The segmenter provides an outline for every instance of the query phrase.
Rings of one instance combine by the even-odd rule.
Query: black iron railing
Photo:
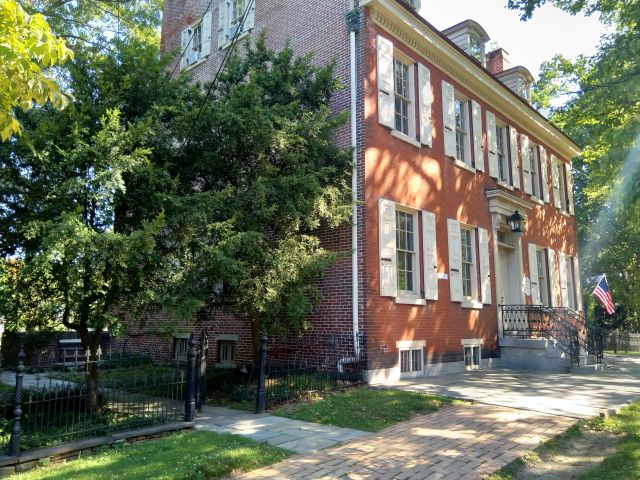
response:
[[[596,325],[589,325],[583,315],[571,309],[563,307],[551,307],[539,305],[500,305],[504,337],[516,338],[542,338],[554,341],[570,357],[572,364],[579,364],[581,355],[594,355],[597,363],[602,363],[604,346],[602,330]]]

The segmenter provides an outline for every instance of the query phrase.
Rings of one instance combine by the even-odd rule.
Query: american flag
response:
[[[612,297],[607,284],[606,275],[603,274],[597,284],[592,294],[597,298],[602,305],[608,315],[613,315],[615,312],[615,308]]]

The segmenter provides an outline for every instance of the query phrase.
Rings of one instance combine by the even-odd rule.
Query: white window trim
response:
[[[393,90],[394,112],[394,126],[391,132],[394,137],[404,140],[411,144],[420,148],[420,142],[416,140],[416,87],[415,83],[416,65],[414,61],[398,52],[394,48],[394,53],[393,57],[394,63],[393,68],[394,72],[393,75],[394,85]],[[408,121],[409,133],[405,134],[395,128],[395,99],[396,95],[395,74],[395,62],[396,60],[408,67],[408,76],[409,104]]]
[[[426,347],[426,340],[402,340],[400,341],[396,341],[396,348],[400,349],[421,348]]]
[[[454,88],[454,117],[455,115],[455,102],[461,102],[464,104],[465,118],[465,131],[464,154],[470,163],[468,163],[459,158],[457,152],[457,126],[455,131],[456,147],[456,151],[455,164],[460,167],[465,168],[470,171],[476,173],[476,170],[472,156],[471,145],[471,138],[472,134],[471,129],[471,118],[472,114],[471,107],[471,101],[465,96],[461,94]]]
[[[482,360],[482,342],[478,343],[463,344],[463,361],[466,371],[478,370],[481,368]],[[467,355],[466,352],[467,348],[471,348],[472,361],[472,365],[467,365],[466,362]],[[477,365],[473,364],[473,350],[477,348],[478,350],[478,361]]]
[[[419,148],[421,147],[421,143],[413,138],[409,137],[411,136],[406,135],[399,131],[394,128],[390,131],[392,136],[410,144],[415,147]]]
[[[466,230],[471,232],[471,251],[472,255],[471,276],[471,296],[463,296],[463,301],[461,305],[464,308],[482,309],[482,303],[479,298],[480,297],[478,265],[478,259],[477,250],[478,246],[477,231],[476,227],[466,224],[460,223],[461,231],[461,246],[462,244],[462,232]],[[463,286],[463,293],[464,291],[464,284]]]
[[[421,297],[421,274],[420,245],[421,237],[419,227],[418,210],[405,207],[396,203],[396,212],[404,212],[413,216],[414,253],[413,258],[413,277],[414,291],[408,291],[397,289],[397,295],[395,298],[396,303],[402,304],[421,305],[426,305],[426,300]],[[396,265],[396,280],[397,282],[399,270]],[[396,257],[398,247],[396,242]],[[396,223],[396,232],[398,227]]]
[[[247,20],[251,21],[248,16],[244,23],[243,30],[235,39],[232,43],[233,38],[226,36],[226,40],[223,45],[218,45],[218,50],[223,50],[229,48],[234,42],[238,42],[250,34],[253,29],[255,25],[247,24]],[[228,32],[232,25],[231,15],[231,11],[233,7],[229,0],[222,0],[219,4],[219,8],[223,8],[228,9],[225,16],[225,20],[224,31]],[[245,5],[245,9],[248,4],[250,0],[246,0]],[[259,0],[253,0],[254,1],[253,9],[255,9],[255,3]]]
[[[477,173],[481,173],[483,172],[479,171],[465,163],[458,159],[455,159],[454,162],[455,165],[463,169],[475,174]]]
[[[183,71],[188,71],[203,63],[206,60],[207,56],[201,55],[199,59],[196,62],[182,66],[182,58],[180,58],[181,67],[180,70]],[[194,44],[194,39],[190,35],[187,51],[181,52],[186,59],[188,56],[191,52]],[[188,26],[185,30],[189,30],[193,31],[199,26],[203,24],[204,19],[201,19],[196,22]],[[202,27],[200,30],[200,34],[202,37]],[[203,40],[201,36],[201,46]]]
[[[419,377],[424,375],[425,364],[424,359],[424,346],[417,346],[415,347],[402,347],[398,349],[398,367],[400,371],[400,378],[406,378]],[[402,372],[402,352],[406,351],[411,352],[416,351],[420,351],[421,363],[421,369],[417,370],[413,370],[406,372]],[[411,361],[413,364],[412,354],[410,354]]]
[[[496,149],[497,151],[498,140],[497,142],[498,137],[497,133],[499,128],[501,129],[503,142],[503,154],[505,165],[505,169],[507,178],[506,181],[500,178],[497,179],[498,185],[504,186],[513,190],[512,168],[510,163],[509,148],[509,141],[508,126],[496,118],[496,131],[494,135],[496,136]],[[496,161],[498,164],[498,176],[500,171],[500,170],[498,153],[496,150]]]

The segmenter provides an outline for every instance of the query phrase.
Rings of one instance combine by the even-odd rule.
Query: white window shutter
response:
[[[573,183],[572,168],[570,163],[564,164],[566,175],[567,190],[568,212],[569,214],[574,215],[575,211],[574,206]]]
[[[394,86],[394,47],[391,41],[379,35],[377,37],[377,69],[378,91],[378,115],[379,123],[388,127],[394,128],[395,109]]]
[[[487,110],[486,115],[487,141],[488,151],[489,173],[490,176],[497,179],[499,178],[499,169],[497,153],[496,121],[495,114]]]
[[[472,109],[472,120],[473,136],[474,148],[473,146],[474,154],[475,168],[479,171],[485,172],[484,163],[483,144],[481,107],[479,103],[474,100],[471,101]]]
[[[455,121],[455,95],[453,85],[443,80],[442,85],[443,113],[444,139],[444,146],[445,156],[456,158],[456,144]]]
[[[395,203],[386,199],[379,199],[379,239],[380,261],[380,296],[397,297],[396,252],[396,224]]]
[[[560,281],[562,304],[563,307],[569,307],[568,277],[568,264],[566,256],[563,252],[558,252],[559,261],[560,277]]]
[[[478,240],[479,262],[481,299],[483,304],[491,304],[492,302],[490,264],[489,257],[489,253],[488,230],[478,227]]]
[[[219,9],[218,32],[218,48],[221,49],[226,45],[227,41],[227,25],[228,21],[227,17],[228,13],[228,4],[227,0],[222,0],[219,4]]]
[[[537,248],[535,244],[529,242],[528,247],[529,273],[531,288],[531,298],[532,304],[537,305],[541,304],[540,290],[539,279],[539,275],[537,261]]]
[[[520,137],[521,141],[521,156],[522,162],[523,184],[523,189],[524,193],[528,194],[532,194],[532,181],[530,168],[531,160],[531,153],[529,149],[529,137],[521,133]]]
[[[432,148],[432,107],[433,97],[430,78],[430,72],[428,68],[422,64],[418,64],[419,99],[420,117],[420,140],[422,144]]]
[[[424,259],[424,280],[425,298],[429,300],[438,300],[437,257],[436,242],[436,221],[435,214],[431,212],[422,211],[422,239]]]
[[[247,13],[247,15],[244,23],[243,30],[246,31],[253,29],[255,26],[255,11],[257,0],[256,0],[251,1],[251,7]]]
[[[449,263],[449,274],[451,301],[463,302],[462,271],[462,261],[461,232],[460,223],[456,220],[452,219],[448,219],[447,223],[448,227],[448,241]]]
[[[552,179],[553,197],[553,201],[554,207],[559,209],[562,208],[561,202],[560,189],[560,180],[558,172],[558,166],[559,166],[557,158],[552,153],[551,158],[551,167]]]
[[[575,286],[576,292],[577,310],[582,312],[583,308],[582,287],[581,286],[579,262],[578,257],[573,257],[574,264]]]
[[[556,284],[557,273],[556,275],[555,251],[550,248],[547,248],[548,267],[551,305],[551,307],[557,307],[557,296]]]
[[[180,71],[188,66],[187,60],[188,54],[187,47],[189,46],[190,34],[190,30],[187,28],[181,32],[181,44],[180,55],[181,53],[180,62]]]
[[[513,127],[509,127],[510,153],[511,162],[512,170],[512,180],[514,188],[519,189],[521,185],[520,180],[520,159],[518,149],[518,141],[517,139],[518,135],[516,129]]]
[[[211,51],[212,22],[212,14],[209,10],[203,17],[202,26],[202,48],[201,52],[203,57],[210,55]]]
[[[550,200],[549,195],[549,184],[547,162],[547,158],[546,149],[540,145],[539,149],[540,157],[540,170],[542,178],[542,190],[543,198],[544,202],[549,203]]]

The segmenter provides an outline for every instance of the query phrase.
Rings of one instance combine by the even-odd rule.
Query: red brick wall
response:
[[[479,102],[482,108],[483,130],[486,144],[485,109],[495,110],[460,84],[375,25],[368,17],[364,32],[366,53],[364,79],[365,99],[364,122],[365,136],[364,169],[366,197],[365,202],[365,222],[367,258],[366,312],[366,330],[368,334],[370,368],[387,368],[397,364],[399,355],[394,343],[399,340],[427,339],[425,360],[428,364],[462,359],[461,338],[483,338],[483,353],[497,348],[497,334],[496,285],[492,284],[492,305],[486,305],[480,310],[462,308],[459,303],[450,301],[449,281],[439,281],[439,301],[428,301],[426,306],[397,305],[393,299],[379,296],[378,198],[383,197],[412,208],[428,210],[436,214],[438,271],[449,274],[447,220],[451,218],[488,230],[491,277],[495,279],[492,225],[485,190],[500,188],[488,173],[488,166],[485,153],[485,173],[473,173],[457,166],[444,153],[441,81],[446,80],[464,95]],[[433,148],[416,147],[391,135],[389,129],[379,124],[377,110],[376,37],[379,33],[394,41],[394,47],[412,60],[423,63],[430,69],[433,92]],[[528,271],[526,245],[530,242],[573,254],[577,250],[575,218],[562,215],[551,204],[535,205],[528,215],[527,227],[522,239],[525,275]],[[516,130],[529,136],[532,142],[541,144],[540,140],[515,123]],[[530,202],[530,196],[516,189],[515,195]],[[515,124],[496,112],[498,118],[509,124]],[[551,170],[549,165],[547,182],[551,182]]]

